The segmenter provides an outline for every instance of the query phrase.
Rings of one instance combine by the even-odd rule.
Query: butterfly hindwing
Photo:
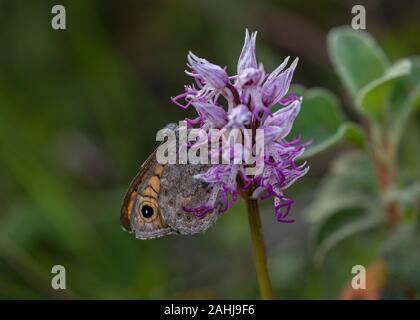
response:
[[[210,213],[200,218],[191,213],[186,212],[183,208],[193,208],[198,207],[206,203],[210,195],[206,187],[206,184],[199,180],[194,178],[194,175],[208,171],[208,166],[204,165],[185,165],[175,164],[173,165],[167,165],[161,179],[160,200],[160,206],[163,217],[172,228],[181,234],[193,234],[203,232],[213,225],[218,217],[218,213]]]

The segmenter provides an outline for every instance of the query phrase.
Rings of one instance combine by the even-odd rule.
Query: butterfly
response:
[[[200,206],[208,200],[209,194],[206,183],[194,178],[194,175],[205,172],[209,169],[209,165],[193,164],[160,164],[156,159],[157,148],[142,165],[129,187],[124,198],[120,215],[121,224],[124,230],[135,235],[139,239],[151,239],[160,237],[170,234],[181,234],[188,235],[203,232],[213,225],[217,219],[218,215],[215,211],[200,218],[191,213],[185,211],[184,208],[192,208]],[[176,131],[176,124],[169,124],[165,127]]]

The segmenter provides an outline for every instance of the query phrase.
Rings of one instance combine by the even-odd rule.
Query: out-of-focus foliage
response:
[[[316,261],[322,259],[329,250],[342,240],[358,232],[366,230],[370,228],[383,220],[381,206],[378,197],[378,192],[375,180],[375,174],[372,166],[366,156],[362,153],[358,153],[350,154],[346,153],[335,160],[332,168],[329,173],[320,186],[317,197],[310,208],[308,213],[310,221],[317,226],[314,236],[314,244],[316,248],[315,257]]]
[[[301,132],[303,141],[315,139],[306,156],[311,167],[310,173],[289,191],[296,201],[292,213],[296,224],[273,224],[272,204],[263,205],[263,222],[274,289],[277,298],[305,299],[338,298],[342,288],[352,278],[351,267],[357,264],[369,266],[381,253],[390,266],[390,297],[400,297],[400,283],[418,290],[418,256],[415,252],[418,235],[416,227],[419,193],[420,124],[419,57],[420,4],[416,1],[366,1],[368,29],[372,36],[346,29],[335,29],[327,47],[327,33],[332,27],[351,23],[351,1],[209,1],[63,1],[67,14],[67,31],[54,31],[50,24],[53,1],[0,1],[0,298],[257,298],[258,294],[244,206],[237,206],[221,217],[216,226],[204,234],[191,237],[171,237],[150,241],[138,241],[119,228],[119,212],[122,196],[140,164],[155,147],[155,132],[166,124],[185,117],[185,113],[169,103],[169,97],[181,92],[186,79],[183,73],[185,57],[189,49],[231,69],[240,51],[245,27],[259,31],[258,57],[268,72],[288,55],[301,58],[294,77],[302,86],[293,90],[304,95],[304,102],[292,137]],[[378,189],[374,168],[365,151],[371,149],[356,110],[374,114],[378,133],[388,130],[398,147],[399,185],[385,195]],[[386,201],[398,201],[403,223],[396,229],[407,227],[411,232],[397,231],[388,237],[383,228],[371,228],[384,220],[383,206]],[[67,272],[67,291],[51,290],[51,267],[57,264],[65,265]],[[348,94],[344,92],[327,54],[327,49],[335,46],[332,64],[347,70],[336,69]],[[392,114],[385,128],[379,114],[385,110]],[[410,63],[392,64],[407,56]],[[366,229],[355,238],[349,235]]]
[[[418,254],[413,252],[418,245],[417,230],[419,207],[418,179],[413,174],[409,187],[405,186],[407,181],[400,182],[399,172],[402,165],[399,155],[400,146],[407,144],[400,135],[416,133],[407,131],[406,125],[417,109],[420,85],[417,61],[418,57],[402,59],[391,66],[384,53],[373,38],[366,32],[352,30],[349,26],[332,29],[328,36],[328,49],[336,71],[347,90],[353,104],[363,119],[365,135],[365,151],[355,155],[347,153],[337,158],[332,169],[326,176],[308,213],[310,219],[316,226],[314,238],[315,260],[319,261],[323,259],[328,251],[341,241],[359,232],[385,224],[387,229],[383,249],[386,265],[391,270],[389,283],[395,279],[405,285],[411,296],[416,295],[418,281],[415,269],[420,262]],[[411,154],[415,155],[417,151],[413,150]]]

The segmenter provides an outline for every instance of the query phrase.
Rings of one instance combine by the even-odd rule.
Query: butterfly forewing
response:
[[[156,154],[156,149],[142,165],[139,170],[139,171],[133,180],[130,184],[124,198],[123,203],[120,214],[120,221],[123,228],[128,232],[132,232],[131,223],[131,214],[138,194],[137,191],[144,178],[148,173],[151,168],[155,166],[156,160],[155,158]]]

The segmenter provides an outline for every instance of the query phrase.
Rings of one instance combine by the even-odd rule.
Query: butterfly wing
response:
[[[165,166],[158,164],[155,158],[156,154],[156,150],[144,163],[141,167],[138,173],[130,185],[128,190],[124,198],[120,216],[121,224],[125,230],[131,233],[135,233],[136,237],[140,239],[149,239],[158,237],[175,232],[166,222],[161,213],[159,202],[161,182],[160,181],[162,174],[165,170]]]
[[[120,216],[120,221],[122,226],[124,230],[128,232],[132,232],[130,219],[131,217],[132,209],[136,199],[137,191],[138,187],[147,173],[151,166],[153,166],[155,161],[156,151],[149,156],[149,157],[141,166],[137,174],[133,180],[130,184],[128,189],[125,195],[121,209]]]
[[[156,160],[156,150],[143,164],[138,173],[130,185],[123,202],[120,218],[123,228],[130,233],[134,232],[139,239],[150,239],[173,233],[188,234],[203,232],[213,225],[218,217],[218,213],[211,213],[202,218],[198,218],[194,215],[185,211],[184,208],[193,208],[205,204],[210,196],[204,183],[194,178],[194,175],[208,171],[209,165],[189,165],[174,164],[160,165]],[[170,123],[166,128],[176,131],[176,125]]]
[[[169,226],[181,234],[193,234],[203,232],[213,225],[219,216],[216,212],[210,213],[201,218],[199,218],[193,214],[186,212],[183,208],[193,208],[198,207],[206,203],[210,195],[206,187],[206,184],[199,180],[194,178],[194,175],[207,171],[210,166],[204,165],[186,165],[174,164],[166,167],[162,175],[161,181],[160,200],[160,206],[162,215]]]

